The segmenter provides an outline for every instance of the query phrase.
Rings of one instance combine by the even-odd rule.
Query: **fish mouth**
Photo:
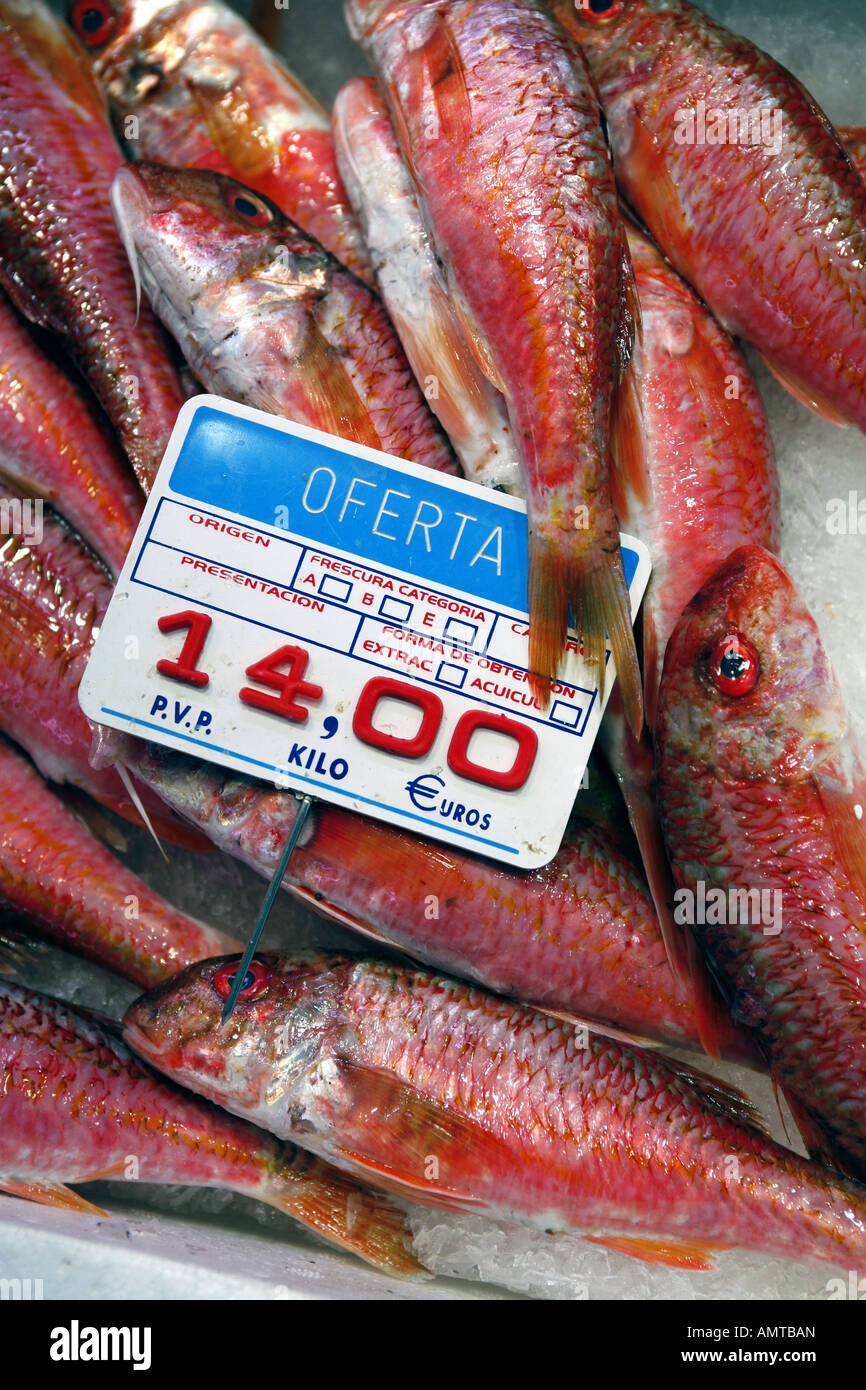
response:
[[[156,1037],[147,1029],[146,1025],[127,1015],[124,1019],[123,1026],[124,1039],[133,1050],[143,1056],[149,1058],[157,1057],[166,1053],[168,1049],[167,1040]]]
[[[160,265],[159,242],[149,235],[151,218],[156,213],[169,211],[173,205],[172,193],[161,186],[160,177],[166,172],[160,167],[143,161],[139,164],[122,166],[115,175],[110,192],[112,213],[131,268],[135,284],[138,312],[140,308],[142,286],[154,312],[174,335],[179,317],[174,300],[163,287],[163,280],[171,281],[171,273],[160,275],[151,264],[151,259],[156,261],[158,269],[165,269]]]

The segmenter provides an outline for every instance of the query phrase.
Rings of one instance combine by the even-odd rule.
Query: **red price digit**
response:
[[[521,788],[527,781],[537,753],[538,740],[533,728],[502,715],[493,714],[482,710],[473,710],[463,715],[458,722],[450,743],[447,756],[448,765],[457,775],[503,791],[512,791]],[[518,743],[513,766],[505,771],[496,771],[469,760],[468,751],[473,734],[480,729],[487,729],[512,737]]]
[[[164,659],[158,661],[156,669],[159,673],[176,681],[203,688],[209,684],[209,676],[196,667],[213,620],[209,615],[188,610],[178,613],[161,617],[158,621],[159,630],[163,633],[169,633],[185,627],[189,630],[180,653],[176,661]]]
[[[308,663],[309,656],[307,651],[298,647],[286,645],[246,668],[246,676],[279,693],[275,697],[245,686],[240,690],[239,697],[242,702],[299,723],[306,722],[309,712],[307,708],[297,703],[294,697],[301,696],[315,702],[321,699],[323,692],[321,687],[302,679]],[[282,671],[277,669],[289,662],[289,671]]]
[[[378,677],[369,681],[362,690],[353,718],[353,731],[360,740],[370,746],[409,758],[420,758],[430,751],[439,729],[443,711],[442,702],[433,691],[388,678]],[[422,710],[422,721],[417,733],[412,739],[402,738],[382,732],[374,727],[372,720],[379,702],[383,697],[390,697],[416,706]]]

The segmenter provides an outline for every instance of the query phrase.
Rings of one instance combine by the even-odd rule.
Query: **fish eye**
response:
[[[116,26],[116,17],[109,0],[76,0],[72,6],[70,17],[73,28],[81,40],[89,47],[98,47],[106,43],[112,35]]]
[[[738,633],[731,632],[718,642],[711,653],[709,664],[709,674],[713,683],[722,694],[739,698],[751,692],[757,683],[760,669],[758,654],[754,647]]]
[[[229,192],[228,203],[231,209],[244,220],[258,226],[267,226],[273,221],[273,213],[266,203],[248,190],[236,191]]]
[[[259,962],[254,960],[250,964],[238,996],[238,1002],[251,1000],[260,997],[267,989],[270,982],[270,972]],[[213,987],[221,998],[228,999],[238,968],[239,962],[230,962],[220,968],[213,980]]]
[[[614,19],[622,13],[625,7],[624,0],[574,0],[574,6],[579,18],[591,23],[597,22],[602,23]]]

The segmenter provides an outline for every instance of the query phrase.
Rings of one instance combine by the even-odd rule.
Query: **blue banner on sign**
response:
[[[527,589],[527,519],[524,511],[501,505],[475,488],[450,488],[436,473],[420,476],[261,424],[202,405],[196,410],[171,474],[171,488],[178,494],[302,536],[321,545],[363,556],[367,562],[404,571],[430,584],[443,585],[525,613]],[[630,584],[639,561],[636,552],[622,548],[626,582]]]

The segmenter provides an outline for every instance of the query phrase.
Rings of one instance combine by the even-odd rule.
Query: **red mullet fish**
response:
[[[237,957],[196,964],[132,1005],[123,1020],[126,1040],[157,1068],[220,1105],[301,1144],[348,1172],[421,1204],[489,1214],[557,1232],[570,1231],[638,1258],[695,1269],[709,1269],[715,1249],[736,1247],[847,1266],[866,1257],[866,1190],[847,1185],[768,1138],[743,1095],[683,1066],[428,972],[350,957],[309,953],[295,956],[262,955],[251,963],[230,1025],[221,1025],[222,1007],[238,965]]]
[[[102,86],[131,156],[178,166],[206,168],[231,176],[272,200],[281,211],[361,278],[373,283],[368,254],[337,169],[326,110],[230,6],[215,0],[69,0],[69,17]]]
[[[203,170],[175,170],[140,162],[119,172],[111,194],[119,228],[157,313],[177,340],[197,378],[212,392],[350,440],[454,474],[459,471],[451,450],[429,410],[378,298],[260,195],[226,177]]]
[[[694,1001],[688,986],[675,981],[667,964],[651,899],[640,875],[607,833],[594,826],[575,824],[551,864],[527,874],[416,837],[333,807],[321,806],[305,829],[284,881],[286,888],[314,909],[351,930],[434,965],[557,1012],[589,1019],[611,1030],[682,1046],[699,1047]],[[129,754],[133,771],[156,795],[220,847],[271,879],[298,807],[294,797],[154,745],[141,745],[139,755]],[[723,1031],[723,1048],[727,1056],[754,1064],[756,1054],[743,1034],[730,1027]]]
[[[390,1273],[415,1276],[424,1273],[412,1255],[403,1216],[385,1199],[368,1191],[325,1164],[151,1075],[101,1023],[57,1002],[0,980],[0,1190],[45,1204],[103,1216],[108,1215],[65,1185],[109,1178],[202,1186],[229,1190],[268,1203],[320,1235]]]
[[[187,916],[160,897],[84,829],[80,821],[46,785],[32,766],[0,739],[0,902],[23,918],[28,926],[69,950],[81,954],[146,989],[191,962],[237,948],[237,943],[218,931]]]
[[[668,642],[656,725],[658,794],[663,827],[679,888],[674,916],[693,927],[740,1023],[752,1027],[775,1079],[790,1102],[810,1152],[863,1180],[866,1171],[866,779],[839,690],[815,624],[779,562],[759,546],[745,546],[736,551],[693,599]]]
[[[570,0],[550,0],[550,7],[579,44],[589,64],[605,112],[619,189],[679,272],[691,283],[728,331],[749,339],[794,396],[832,422],[866,428],[866,190],[828,119],[798,81],[767,54],[714,21],[685,0],[619,0],[578,7]]]
[[[535,695],[546,702],[566,644],[569,613],[603,685],[607,631],[631,726],[638,732],[641,722],[639,673],[609,482],[610,438],[617,383],[628,362],[636,304],[630,262],[596,96],[587,68],[541,4],[527,0],[347,0],[346,13],[387,94],[397,136],[413,177],[438,254],[447,269],[454,302],[483,370],[504,396],[515,441],[519,447],[529,515],[529,666]]]
[[[668,638],[686,604],[734,548],[751,541],[776,551],[779,541],[779,493],[772,442],[760,399],[744,357],[710,313],[644,236],[629,228],[629,240],[641,307],[642,328],[624,385],[613,485],[614,502],[622,527],[646,542],[654,568],[643,604],[644,699],[649,729],[654,727],[659,683]],[[647,735],[638,743],[627,728],[615,690],[602,725],[601,742],[623,789],[672,965],[684,970],[683,947],[692,945],[677,929],[671,914],[672,886],[652,790],[652,745]],[[716,1052],[710,998],[701,1034],[709,1051]],[[689,951],[697,991],[700,965]]]
[[[0,0],[0,279],[19,310],[34,323],[58,333],[111,420],[144,489],[149,489],[184,397],[163,333],[146,306],[138,308],[132,274],[112,222],[108,190],[122,159],[108,125],[101,98],[74,40],[39,0],[30,0],[26,9],[10,0]]]

